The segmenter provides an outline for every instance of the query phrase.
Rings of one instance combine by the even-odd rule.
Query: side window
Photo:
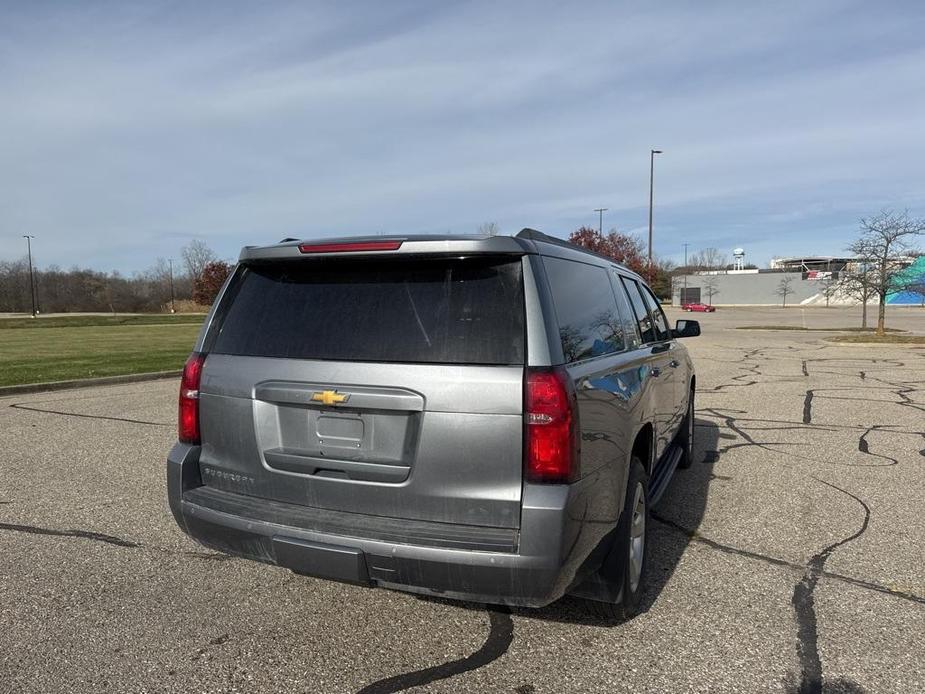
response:
[[[643,286],[643,295],[653,317],[658,340],[665,340],[670,339],[671,335],[667,320],[656,298],[648,287]]]
[[[626,347],[621,320],[607,272],[604,268],[557,258],[544,257],[544,264],[559,324],[559,332],[566,363],[625,350]]]
[[[643,343],[649,343],[657,341],[657,338],[654,326],[648,310],[641,295],[638,283],[634,280],[629,279],[624,277],[620,279],[624,285],[634,312]]]
[[[641,343],[641,338],[638,324],[633,307],[630,304],[628,297],[621,280],[621,276],[615,270],[611,275],[613,282],[614,292],[617,300],[618,312],[622,319],[625,334],[629,348],[634,349],[638,347]]]

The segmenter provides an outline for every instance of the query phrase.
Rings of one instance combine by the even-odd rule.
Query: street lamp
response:
[[[602,216],[604,211],[608,211],[608,208],[595,208],[594,212],[595,211],[599,213],[599,234],[603,235],[602,234]]]
[[[30,283],[30,292],[32,311],[32,317],[36,318],[37,314],[36,299],[33,266],[31,251],[31,240],[35,238],[33,235],[23,235],[23,238],[26,238],[27,242]]]
[[[174,282],[172,268],[173,259],[168,259],[169,269],[169,281],[171,304],[171,314],[176,314],[175,303],[175,299]]]
[[[648,280],[650,284],[652,283],[653,243],[653,209],[654,187],[654,155],[664,153],[660,150],[650,150],[650,185],[649,208],[649,224],[648,247]]]

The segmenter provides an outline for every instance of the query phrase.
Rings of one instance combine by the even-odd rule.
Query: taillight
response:
[[[199,394],[201,375],[205,358],[204,354],[194,352],[190,355],[183,368],[179,395],[178,418],[178,437],[181,442],[198,445],[200,441],[199,412]]]
[[[357,252],[380,251],[390,251],[397,250],[402,246],[402,241],[373,241],[367,242],[328,243],[314,244],[300,244],[299,247],[300,252],[305,254],[322,253]]]
[[[527,480],[531,482],[554,483],[566,483],[575,479],[578,464],[577,415],[573,393],[568,374],[561,368],[546,369],[528,369],[525,396],[525,451]]]

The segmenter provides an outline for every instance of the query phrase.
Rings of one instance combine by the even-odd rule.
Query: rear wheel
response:
[[[592,613],[606,619],[628,619],[637,614],[644,587],[647,561],[647,538],[649,515],[648,477],[641,461],[634,456],[631,463],[624,508],[615,533],[613,545],[601,571],[618,584],[622,581],[621,601],[617,603],[611,603],[588,600],[587,605]]]
[[[691,387],[689,398],[689,402],[686,415],[677,439],[677,443],[682,447],[682,455],[677,466],[681,469],[687,469],[692,465],[693,461],[694,419],[694,399],[695,391]]]

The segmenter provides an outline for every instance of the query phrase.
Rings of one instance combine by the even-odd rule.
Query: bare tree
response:
[[[710,247],[694,253],[690,255],[688,262],[688,266],[693,269],[704,270],[717,270],[724,269],[727,264],[727,257],[716,248]]]
[[[837,281],[830,275],[821,280],[822,292],[825,299],[825,306],[829,307],[831,298],[837,293],[838,287]]]
[[[781,280],[776,290],[777,295],[782,296],[782,306],[786,308],[787,296],[794,293],[791,287],[793,280],[793,276],[789,275],[785,275]]]
[[[878,335],[885,335],[885,309],[888,294],[902,289],[900,275],[907,264],[906,259],[915,252],[911,242],[925,232],[925,220],[910,217],[907,210],[901,213],[885,210],[874,217],[860,219],[861,235],[848,249],[859,258],[869,270],[872,293],[878,297],[878,318],[876,331]]]
[[[661,299],[672,298],[673,282],[672,273],[674,272],[675,264],[672,260],[665,258],[654,258],[653,277],[650,286],[654,293]]]
[[[677,292],[679,299],[678,304],[680,305],[686,297],[682,297],[684,286],[684,276],[675,273],[671,278],[672,303],[674,303],[674,296]]]
[[[847,272],[841,275],[838,282],[838,290],[843,293],[859,301],[862,307],[862,328],[867,329],[867,313],[868,303],[873,293],[873,274],[863,262],[857,270],[851,272]]]
[[[499,225],[495,222],[485,222],[478,226],[477,233],[481,235],[495,236],[500,234],[500,229]]]
[[[194,281],[200,278],[205,267],[209,263],[217,259],[215,254],[207,244],[200,240],[194,239],[182,249],[181,254],[191,281]]]
[[[701,252],[702,261],[706,268],[710,270],[715,270],[724,268],[727,263],[727,257],[716,248],[710,247]]]
[[[714,295],[719,293],[718,285],[719,283],[717,275],[706,275],[702,282],[702,287],[707,291],[708,297],[708,304],[712,306],[712,300]]]

